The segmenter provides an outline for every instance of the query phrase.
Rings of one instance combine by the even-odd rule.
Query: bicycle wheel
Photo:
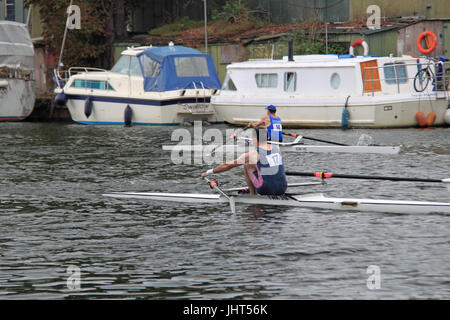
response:
[[[428,68],[424,68],[416,73],[414,80],[414,88],[416,92],[423,92],[427,87],[430,82],[432,82],[432,76],[430,71]]]

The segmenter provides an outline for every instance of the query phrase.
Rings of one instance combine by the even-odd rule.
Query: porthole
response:
[[[340,77],[337,73],[333,73],[331,76],[330,80],[330,84],[333,89],[338,89],[340,85]]]

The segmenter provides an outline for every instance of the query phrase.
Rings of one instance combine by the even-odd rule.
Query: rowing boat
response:
[[[427,214],[431,213],[450,214],[450,203],[417,201],[388,200],[372,199],[346,198],[338,198],[328,197],[321,193],[301,194],[287,194],[279,196],[270,196],[228,193],[226,198],[223,194],[174,193],[122,192],[107,193],[104,196],[116,198],[129,199],[152,200],[157,200],[167,202],[198,203],[229,203],[231,198],[234,204],[250,204],[282,206],[331,210],[368,212],[396,213],[399,214]]]
[[[325,145],[311,145],[301,144],[299,145],[282,145],[280,149],[284,152],[313,153],[354,153],[377,154],[398,154],[401,148],[398,146],[347,146]],[[209,154],[213,152],[218,153],[238,153],[247,152],[255,147],[237,144],[219,145],[215,144],[205,145],[184,145],[181,144],[177,145],[165,145],[161,147],[165,151],[170,151],[199,152],[205,154]]]

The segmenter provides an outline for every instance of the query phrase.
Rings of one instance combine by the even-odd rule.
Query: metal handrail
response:
[[[98,68],[90,67],[72,67],[68,69],[69,78],[71,77],[73,72],[75,71],[75,73],[74,74],[82,72],[88,73],[89,72],[107,72],[108,70]]]
[[[60,80],[64,83],[68,83],[67,82],[71,76],[79,73],[100,72],[108,72],[108,70],[98,68],[88,67],[72,67],[67,70],[62,70],[54,69],[53,72],[55,82],[58,88],[61,89],[61,85]]]

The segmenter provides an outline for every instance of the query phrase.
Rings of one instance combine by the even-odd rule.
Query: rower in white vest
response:
[[[287,188],[287,181],[282,157],[278,146],[269,143],[261,136],[266,134],[264,129],[254,129],[253,142],[255,149],[243,154],[233,161],[223,163],[201,174],[202,179],[211,174],[221,173],[244,164],[244,175],[250,194],[271,195],[281,195],[285,193]]]

